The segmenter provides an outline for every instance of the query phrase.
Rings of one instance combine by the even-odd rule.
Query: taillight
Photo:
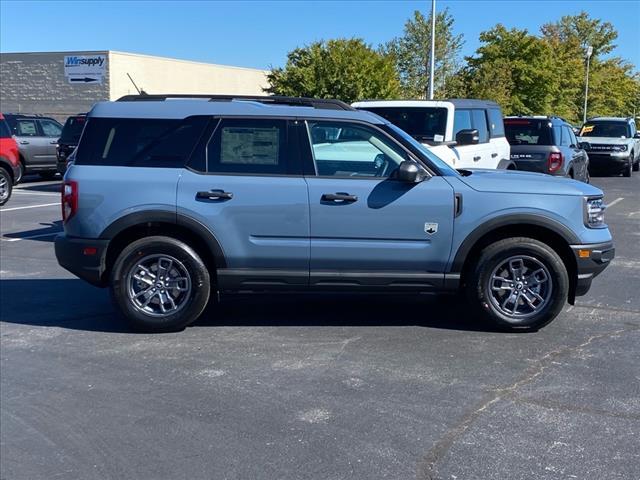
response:
[[[78,206],[78,185],[76,181],[65,181],[62,185],[62,196],[61,200],[62,210],[62,217],[64,224],[76,213]]]
[[[553,173],[557,171],[562,167],[563,161],[563,157],[562,153],[558,152],[553,152],[549,154],[548,163],[548,172]]]

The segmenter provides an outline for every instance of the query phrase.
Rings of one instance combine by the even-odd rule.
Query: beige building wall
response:
[[[126,74],[129,73],[139,87],[150,94],[173,93],[233,94],[264,95],[262,88],[267,86],[267,71],[254,69],[194,62],[175,59],[112,51],[75,51],[71,52],[6,53],[0,53],[0,111],[16,113],[35,113],[54,117],[62,121],[69,115],[87,111],[98,101],[115,100],[124,95],[138,93]],[[98,54],[107,56],[106,74],[102,84],[92,83],[70,84],[64,74],[64,57],[72,55],[89,56]]]
[[[124,95],[137,93],[127,74],[131,76],[139,88],[150,94],[173,93],[202,94],[230,94],[263,95],[263,88],[269,85],[266,77],[267,71],[247,68],[217,65],[159,57],[134,54],[122,52],[109,51],[109,73],[110,99],[114,100]]]
[[[62,119],[73,113],[86,112],[95,102],[109,98],[109,80],[107,75],[102,84],[70,84],[64,74],[64,56],[69,55],[90,55],[99,54],[106,55],[107,51],[77,52],[15,53],[0,53],[0,108],[2,112],[21,113],[36,113]]]

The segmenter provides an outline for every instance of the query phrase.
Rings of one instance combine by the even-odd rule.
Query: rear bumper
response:
[[[73,237],[68,237],[64,234],[59,234],[55,239],[55,252],[58,263],[64,268],[78,277],[93,285],[102,287],[106,285],[103,279],[103,275],[105,268],[106,251],[108,246],[108,240],[89,239]],[[91,253],[85,250],[95,248],[95,253]]]
[[[577,279],[575,292],[575,296],[580,296],[584,295],[589,291],[593,279],[603,271],[608,266],[615,256],[615,249],[612,241],[607,243],[576,245],[570,245],[576,259],[577,269]],[[584,256],[586,251],[590,252],[588,256]]]

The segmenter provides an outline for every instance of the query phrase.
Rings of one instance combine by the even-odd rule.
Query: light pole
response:
[[[593,47],[588,45],[586,53],[587,60],[586,67],[585,92],[584,99],[583,122],[583,124],[586,123],[587,117],[587,108],[588,96],[589,76],[590,58],[593,52]]]
[[[435,60],[435,41],[436,11],[436,0],[432,0],[431,25],[431,39],[430,62],[429,87],[429,99],[433,101],[434,95],[434,82]]]

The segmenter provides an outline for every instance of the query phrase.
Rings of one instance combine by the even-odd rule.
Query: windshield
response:
[[[414,139],[413,137],[403,130],[392,124],[388,124],[387,127],[391,129],[396,134],[413,147],[418,150],[439,169],[442,175],[447,176],[458,176],[459,174],[456,170],[437,156],[423,145]]]
[[[379,115],[400,128],[418,140],[429,140],[442,143],[445,139],[447,115],[447,108],[419,107],[366,107],[365,110],[375,113]]]
[[[76,116],[74,117],[69,117],[64,125],[60,139],[60,142],[65,143],[70,143],[77,144],[79,140],[86,122],[86,116]]]
[[[506,137],[510,145],[553,145],[549,120],[527,119],[505,119],[504,124]]]
[[[620,122],[604,121],[602,122],[587,122],[582,128],[580,132],[580,136],[585,137],[604,137],[623,138],[627,138],[631,136],[629,126],[624,122]]]

